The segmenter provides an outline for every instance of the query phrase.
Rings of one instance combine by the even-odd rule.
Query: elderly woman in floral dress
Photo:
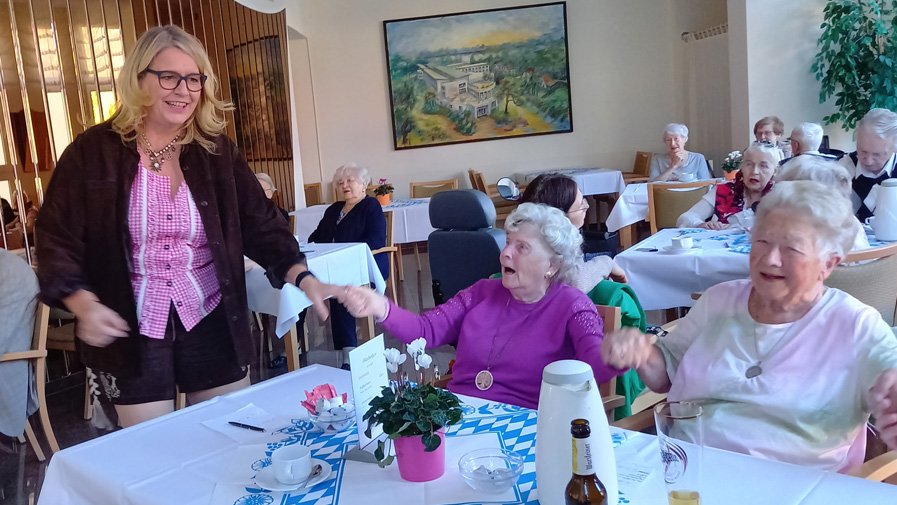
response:
[[[704,443],[713,447],[833,471],[847,471],[863,463],[866,423],[872,413],[888,446],[897,448],[897,339],[877,311],[841,291],[822,284],[853,244],[854,219],[850,202],[840,194],[814,181],[780,182],[764,199],[755,218],[750,255],[750,278],[723,283],[708,289],[670,334],[655,343],[637,331],[626,330],[607,336],[601,352],[608,364],[618,367],[634,367],[650,390],[668,393],[668,400],[698,402],[704,409]]]

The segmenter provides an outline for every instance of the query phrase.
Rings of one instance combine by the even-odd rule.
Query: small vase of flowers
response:
[[[386,206],[390,204],[391,195],[395,189],[386,179],[380,178],[378,184],[379,185],[375,188],[374,193],[382,206]]]
[[[366,433],[370,438],[372,425],[381,424],[388,437],[387,442],[393,443],[401,477],[405,480],[413,482],[424,482],[439,478],[445,472],[445,427],[459,423],[462,418],[460,400],[448,390],[436,388],[426,381],[426,371],[432,363],[432,358],[425,353],[426,342],[422,337],[407,345],[408,355],[413,359],[420,383],[409,382],[405,373],[389,387],[384,387],[380,396],[371,400],[369,409],[362,418],[370,421]],[[396,349],[387,349],[384,354],[389,372],[399,377],[399,366],[407,357]],[[393,459],[387,444],[381,441],[375,453],[381,467],[391,464]],[[438,371],[434,368],[433,381],[438,380]]]
[[[743,156],[741,151],[736,150],[729,153],[724,159],[722,166],[726,181],[734,180],[736,174],[740,168],[742,162]]]

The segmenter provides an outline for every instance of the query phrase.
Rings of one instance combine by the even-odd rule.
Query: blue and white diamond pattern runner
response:
[[[345,460],[341,459],[342,454],[357,444],[357,433],[355,429],[328,435],[313,430],[312,426],[306,419],[293,419],[291,425],[278,431],[284,437],[278,442],[269,442],[265,450],[251,461],[247,460],[247,471],[257,471],[264,467],[272,451],[280,447],[302,442],[311,448],[313,458],[321,459],[332,466],[334,477],[307,489],[289,492],[273,492],[257,487],[220,484],[216,487],[210,505],[337,505],[345,469]],[[535,440],[537,420],[536,411],[500,403],[490,402],[477,407],[464,404],[464,420],[458,425],[451,427],[447,434],[448,438],[486,433],[494,433],[498,435],[503,446],[524,456],[524,470],[516,486],[517,501],[503,502],[509,505],[538,505],[535,468]],[[617,447],[627,441],[629,434],[618,430],[612,430],[613,446]],[[627,504],[630,500],[620,491],[619,503]],[[461,503],[447,503],[442,505],[462,505]],[[463,505],[477,505],[471,502],[463,502]],[[495,504],[494,500],[482,503]]]

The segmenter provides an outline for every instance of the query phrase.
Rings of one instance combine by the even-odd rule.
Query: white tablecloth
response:
[[[337,243],[335,244],[310,244],[302,249],[306,254],[309,269],[321,282],[340,285],[367,285],[373,282],[379,294],[385,292],[385,282],[368,246],[363,243]],[[252,311],[276,316],[276,334],[283,337],[298,320],[298,315],[311,304],[303,292],[291,284],[287,284],[281,289],[273,288],[267,278],[263,269],[256,265],[245,273],[249,308]]]
[[[606,222],[609,231],[616,231],[624,227],[646,219],[648,212],[648,204],[647,183],[635,183],[627,185],[625,189],[620,195],[609,215]],[[671,182],[666,184],[673,186],[681,183]]]
[[[429,198],[420,198],[405,200],[393,200],[389,206],[383,207],[384,212],[394,212],[394,241],[398,244],[421,242],[427,241],[429,234],[435,229],[430,225],[429,214]],[[306,241],[310,235],[317,227],[328,205],[318,205],[290,212],[290,214],[296,216],[296,234],[300,241]]]
[[[626,185],[619,170],[596,168],[575,168],[573,169],[549,170],[527,173],[514,173],[514,179],[519,184],[528,183],[540,175],[547,174],[561,174],[569,176],[575,180],[580,190],[585,196],[601,194],[622,193]]]
[[[690,293],[701,291],[721,282],[749,277],[749,259],[744,248],[750,236],[741,231],[712,231],[700,229],[665,229],[617,255],[614,262],[627,273],[629,284],[635,292],[645,310],[665,309],[683,306],[690,307],[694,304]],[[681,233],[687,233],[694,237],[697,248],[692,251],[673,254],[664,250],[671,245],[671,239]]]
[[[141,505],[229,505],[272,504],[307,505],[405,503],[429,505],[492,503],[497,499],[502,503],[536,505],[538,497],[534,473],[536,416],[535,411],[466,397],[464,423],[449,430],[445,476],[430,483],[411,483],[400,480],[396,464],[381,470],[374,465],[340,459],[340,455],[356,442],[353,430],[327,436],[309,431],[305,412],[299,404],[306,390],[330,382],[339,392],[351,392],[349,372],[313,365],[257,385],[58,452],[50,462],[38,505],[83,505],[106,504]],[[897,487],[707,448],[704,455],[703,503],[731,505],[765,503],[780,505],[810,505],[838,503],[887,504],[897,501]],[[313,457],[331,465],[333,477],[307,490],[285,493],[272,493],[227,481],[239,443],[200,423],[232,414],[250,403],[285,420],[285,429],[258,435],[260,443],[269,443],[269,450],[290,443],[305,443],[312,448]],[[517,485],[505,495],[476,494],[463,483],[457,469],[458,452],[497,443],[525,456],[524,472]],[[657,440],[650,435],[612,429],[618,470],[633,466],[651,472],[643,486],[620,482],[621,504],[666,504]],[[211,502],[212,494],[229,499]]]
[[[647,183],[635,183],[633,184],[628,184],[625,189],[620,195],[606,220],[606,226],[610,232],[616,231],[626,226],[645,220],[648,213],[648,206]]]

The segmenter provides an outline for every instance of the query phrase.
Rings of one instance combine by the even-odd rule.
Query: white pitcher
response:
[[[591,431],[591,443],[597,476],[605,486],[608,493],[608,505],[618,505],[618,485],[615,459],[607,419],[600,394],[591,367],[585,362],[574,360],[563,360],[551,363],[544,368],[539,400],[536,442],[536,472],[538,496],[540,505],[564,505],[565,489],[572,475],[572,441],[570,428],[572,420],[580,418],[588,420]]]
[[[877,191],[874,216],[868,219],[866,223],[871,225],[874,231],[876,239],[886,241],[897,241],[897,179],[887,179],[881,183]]]

